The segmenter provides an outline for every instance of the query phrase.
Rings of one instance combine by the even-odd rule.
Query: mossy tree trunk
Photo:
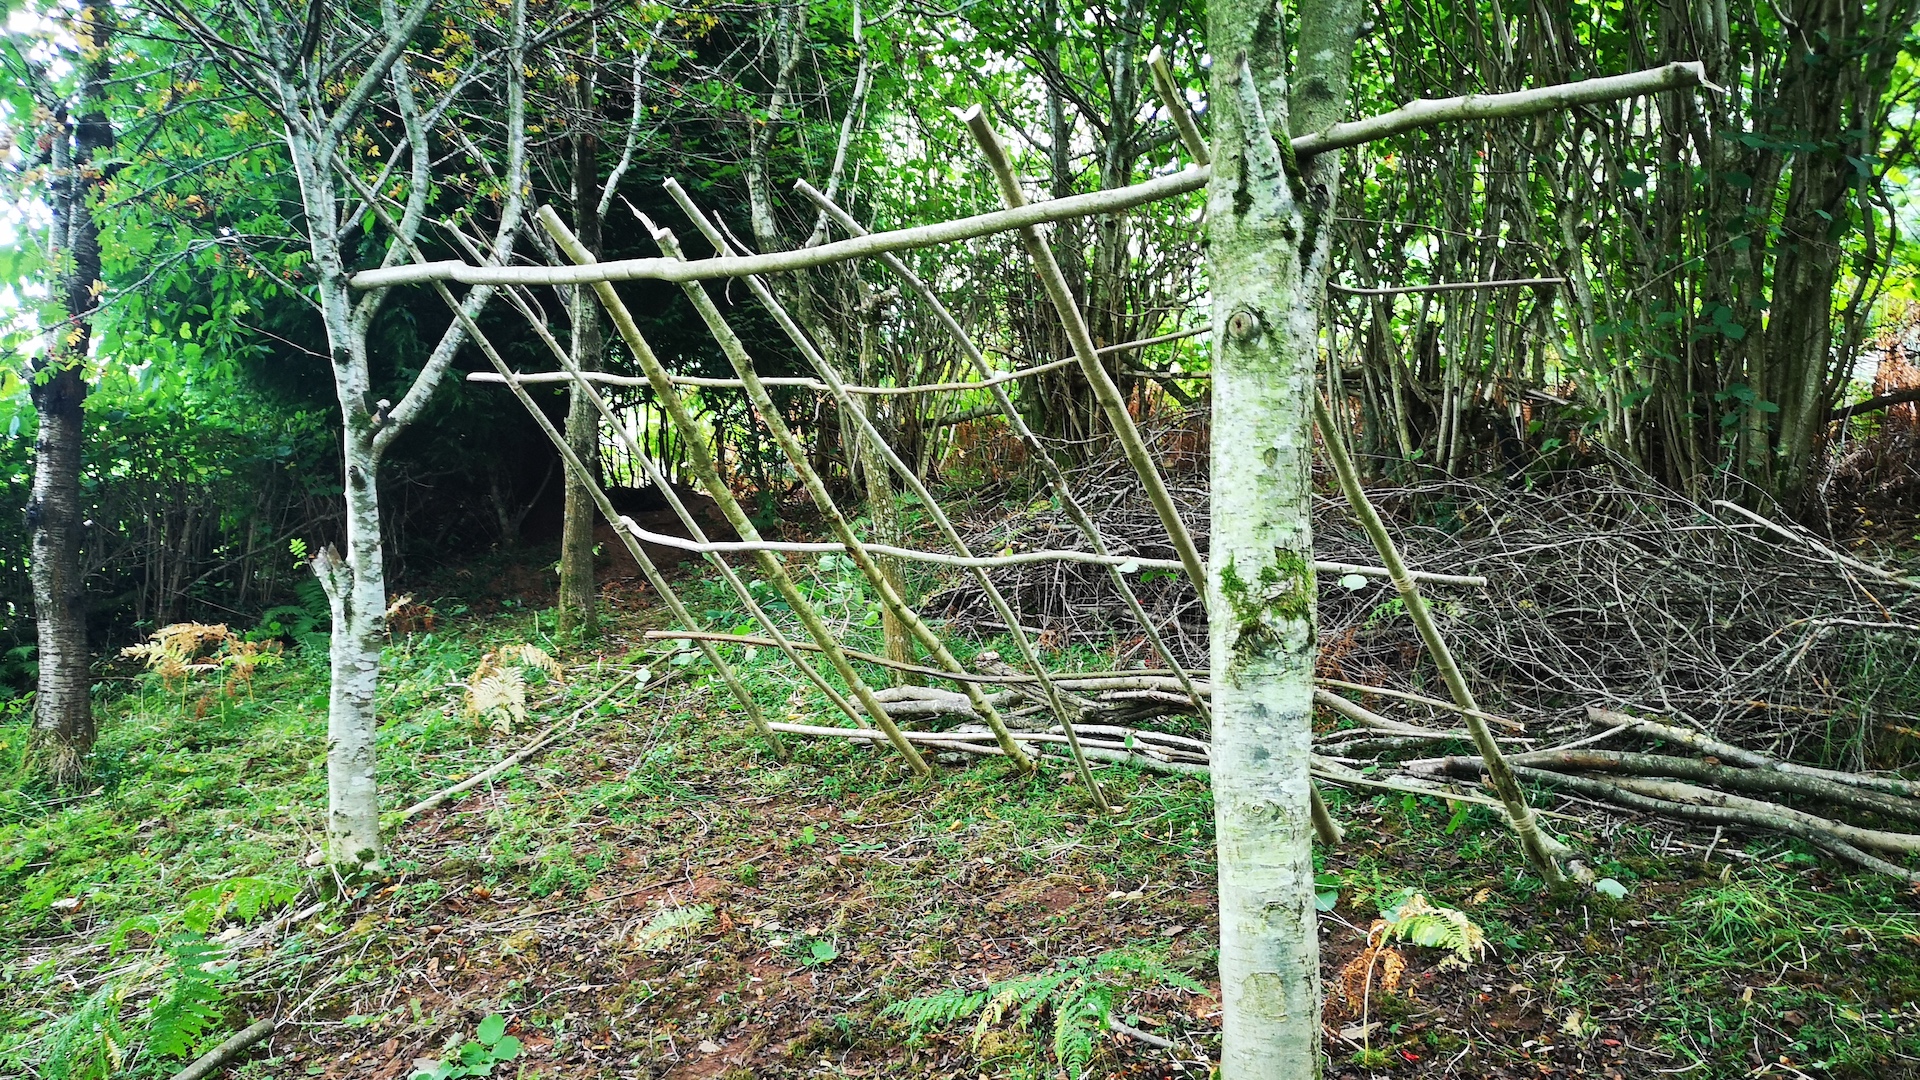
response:
[[[1337,153],[1297,168],[1289,148],[1289,111],[1297,129],[1314,130],[1342,117],[1358,11],[1355,0],[1307,0],[1300,9],[1299,63],[1289,101],[1283,7],[1274,0],[1223,0],[1209,6],[1213,175],[1208,196],[1207,238],[1215,341],[1209,599],[1214,726],[1212,771],[1218,848],[1224,1024],[1221,1075],[1228,1080],[1319,1076],[1321,1031],[1309,768],[1316,624],[1310,519],[1311,417],[1332,197],[1338,174]]]

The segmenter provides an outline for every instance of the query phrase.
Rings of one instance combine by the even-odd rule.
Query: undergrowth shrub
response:
[[[975,1020],[972,1042],[977,1051],[993,1028],[1010,1019],[1016,1029],[1027,1029],[1043,1010],[1052,1016],[1051,1051],[1062,1071],[1078,1080],[1091,1063],[1099,1039],[1128,993],[1144,985],[1158,985],[1204,995],[1208,991],[1193,978],[1172,968],[1160,957],[1134,949],[1121,949],[1062,961],[1054,970],[1002,980],[983,991],[950,990],[889,1005],[881,1014],[901,1020],[912,1034],[919,1035],[971,1018]]]

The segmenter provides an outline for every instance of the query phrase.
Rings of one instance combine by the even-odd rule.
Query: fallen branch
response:
[[[631,678],[649,676],[649,668],[640,668],[635,673],[615,680],[604,690],[565,719],[547,727],[519,750],[492,766],[430,796],[398,812],[388,823],[389,828],[396,827],[442,804],[451,798],[483,783],[519,764],[555,741],[565,728],[570,728],[609,697]]]
[[[175,1074],[171,1080],[202,1080],[255,1044],[271,1036],[277,1028],[277,1021],[270,1018],[258,1021],[232,1036]]]
[[[1470,737],[1465,732],[1451,731],[1437,731],[1393,720],[1375,713],[1324,689],[1315,689],[1314,702],[1367,728],[1404,736],[1433,739],[1462,739]]]
[[[1155,756],[1107,744],[1095,744],[1083,739],[1080,746],[1088,759],[1131,765],[1148,770],[1185,775],[1207,775],[1207,765]],[[911,742],[937,750],[948,750],[985,756],[1005,756],[1000,747],[993,742],[991,733],[983,733],[985,738],[975,739],[972,733],[902,731],[903,736]],[[776,722],[769,722],[773,730],[794,735],[867,741],[887,738],[883,733],[870,729],[823,727]],[[1013,738],[1021,743],[1066,745],[1067,737],[1049,732],[1013,732]],[[1071,760],[1061,755],[1037,753],[1037,758],[1071,766]]]
[[[1397,699],[1463,715],[1471,715],[1514,731],[1525,731],[1525,724],[1476,709],[1465,709],[1455,703],[1414,693],[1341,680],[1321,678],[1315,681],[1320,686]]]
[[[1526,278],[1449,282],[1422,285],[1374,288],[1348,286],[1332,283],[1327,284],[1328,291],[1345,295],[1362,296],[1380,296],[1435,293],[1544,285],[1562,285],[1567,283],[1567,279],[1559,277],[1532,277]]]
[[[1822,777],[1793,772],[1728,766],[1711,759],[1705,761],[1675,756],[1612,751],[1551,749],[1508,756],[1513,763],[1561,771],[1617,773],[1643,777],[1668,777],[1693,781],[1725,789],[1768,794],[1792,794],[1872,812],[1911,822],[1920,822],[1920,801],[1866,790]]]
[[[1512,766],[1515,774],[1530,782],[1575,792],[1631,809],[1678,820],[1783,833],[1805,841],[1853,863],[1910,882],[1920,882],[1920,874],[1868,853],[1846,838],[1858,832],[1809,815],[1769,804],[1758,804],[1766,809],[1751,808],[1758,800],[1741,800],[1744,805],[1733,804],[1733,795],[1694,804],[1645,794],[1628,786],[1643,786],[1600,777],[1573,775],[1524,766]],[[1455,757],[1428,765],[1429,770],[1446,774],[1479,776],[1484,764],[1478,757]],[[1691,785],[1672,785],[1667,791],[1676,796]]]
[[[1587,712],[1590,721],[1608,726],[1631,729],[1680,745],[1685,745],[1707,755],[1750,768],[1797,774],[1909,798],[1920,797],[1920,785],[1900,778],[1822,769],[1783,760],[1722,741],[1692,730],[1607,710],[1590,707]]]
[[[1903,404],[1920,401],[1920,388],[1908,388],[1897,391],[1879,395],[1855,404],[1834,409],[1828,415],[1827,419],[1829,423],[1843,421],[1855,416],[1882,410]]]
[[[1049,562],[1073,562],[1119,568],[1124,574],[1144,569],[1181,570],[1183,565],[1180,561],[1069,550],[1041,550],[994,556],[963,556],[881,544],[861,544],[867,552],[912,561],[968,569],[983,569]],[[834,542],[700,541],[642,529],[631,518],[621,517],[620,526],[639,539],[658,546],[702,554],[721,553],[742,553],[837,554],[847,552],[844,544]],[[1318,561],[1313,565],[1318,573],[1384,578],[1390,576],[1386,568]],[[1471,587],[1486,586],[1487,578],[1479,576],[1410,572],[1413,579],[1427,583]]]
[[[1838,552],[1801,531],[1795,531],[1728,500],[1714,500],[1713,506],[1733,512],[1789,540],[1812,549],[1837,564],[1864,574],[1877,580],[1913,588],[1920,588],[1920,579],[1897,574]]]

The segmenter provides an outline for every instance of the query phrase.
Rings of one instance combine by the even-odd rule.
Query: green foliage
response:
[[[1071,1077],[1083,1077],[1116,1006],[1129,990],[1144,984],[1162,985],[1195,994],[1207,994],[1205,987],[1156,956],[1133,948],[1064,960],[1052,971],[1012,978],[975,992],[952,990],[889,1005],[882,1014],[899,1019],[913,1034],[925,1033],[975,1016],[974,1042],[976,1049],[989,1030],[1011,1017],[1015,1026],[1024,1029],[1044,1010],[1053,1017],[1051,1048],[1058,1065]]]
[[[120,980],[109,980],[88,997],[75,1011],[55,1024],[49,1036],[39,1074],[46,1080],[104,1080],[119,1073],[127,1058],[131,1040],[119,1018],[126,984]]]
[[[168,940],[162,948],[163,964],[143,966],[131,973],[109,978],[72,1012],[51,1027],[38,1071],[45,1080],[105,1080],[130,1073],[145,1057],[185,1058],[200,1050],[223,1025],[227,986],[235,976],[221,949],[197,934],[180,934]],[[153,989],[147,1011],[131,1027],[123,1018],[128,1003]],[[162,981],[156,990],[151,985],[156,975]],[[0,1066],[9,1062],[6,1054],[0,1054]]]
[[[1458,909],[1431,904],[1420,892],[1408,890],[1398,902],[1381,908],[1381,942],[1404,941],[1420,946],[1447,950],[1454,954],[1448,962],[1464,965],[1477,959],[1489,949],[1484,930]]]
[[[147,1047],[151,1052],[168,1057],[186,1057],[200,1045],[208,1033],[220,1027],[226,984],[234,978],[231,968],[222,966],[222,950],[197,935],[178,935],[167,944],[174,963],[167,988],[154,1001],[146,1028]]]
[[[198,933],[204,933],[230,920],[241,925],[251,923],[265,912],[288,903],[299,892],[296,887],[259,877],[243,876],[190,891],[185,897],[186,905],[180,920],[188,929]]]
[[[657,952],[664,951],[691,938],[714,919],[714,910],[711,905],[698,904],[667,908],[656,915],[634,935],[633,946],[645,952]]]
[[[481,1021],[473,1038],[462,1044],[455,1059],[427,1062],[427,1067],[411,1074],[410,1080],[447,1080],[451,1078],[491,1076],[496,1065],[511,1061],[519,1056],[523,1046],[518,1038],[506,1034],[506,1019],[499,1014],[491,1014]]]

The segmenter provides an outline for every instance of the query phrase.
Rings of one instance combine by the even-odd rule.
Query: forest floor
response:
[[[640,587],[618,583],[607,633],[589,645],[554,642],[548,612],[487,591],[512,577],[482,568],[432,594],[438,626],[394,638],[383,685],[383,799],[401,807],[492,763],[626,678],[537,757],[392,831],[390,879],[322,904],[323,872],[308,869],[324,807],[325,655],[316,638],[243,686],[119,676],[104,685],[97,790],[55,798],[26,784],[0,800],[0,1076],[170,1076],[184,1057],[261,1016],[279,1017],[279,1033],[227,1074],[236,1077],[475,1075],[560,1077],[1055,1077],[1057,1050],[1090,1038],[1094,1077],[1206,1077],[1218,1043],[1219,1005],[1169,970],[1213,988],[1216,947],[1211,805],[1204,782],[1116,767],[1099,770],[1121,812],[1097,818],[1069,770],[1017,778],[996,758],[947,765],[918,785],[886,751],[796,740],[791,764],[774,762],[702,663],[676,663],[643,632],[663,619]],[[1697,833],[1551,799],[1553,828],[1627,889],[1625,897],[1545,895],[1489,812],[1423,797],[1330,792],[1348,840],[1321,858],[1329,1075],[1341,1077],[1920,1077],[1920,898],[1889,879],[1834,865],[1781,838]],[[488,647],[537,643],[566,665],[565,685],[534,685],[527,720],[505,734],[462,714],[462,684]],[[1374,918],[1415,891],[1483,927],[1491,948],[1461,965],[1445,951],[1403,944],[1397,990],[1384,957],[1358,963]],[[1049,971],[1068,975],[1023,1026],[1017,1006],[996,1023],[925,1018],[968,1011],[967,992]],[[812,706],[778,656],[732,648],[770,716],[809,718]],[[166,1012],[202,933],[238,961],[205,991],[202,1022]],[[871,610],[843,579],[818,573],[808,585],[856,635]],[[1114,1017],[1148,1038],[1087,1026],[1076,1006],[1101,987],[1115,994]],[[0,764],[18,776],[25,728],[0,726]],[[694,582],[693,599],[721,627],[738,615]],[[914,1025],[888,1007],[919,999]]]

